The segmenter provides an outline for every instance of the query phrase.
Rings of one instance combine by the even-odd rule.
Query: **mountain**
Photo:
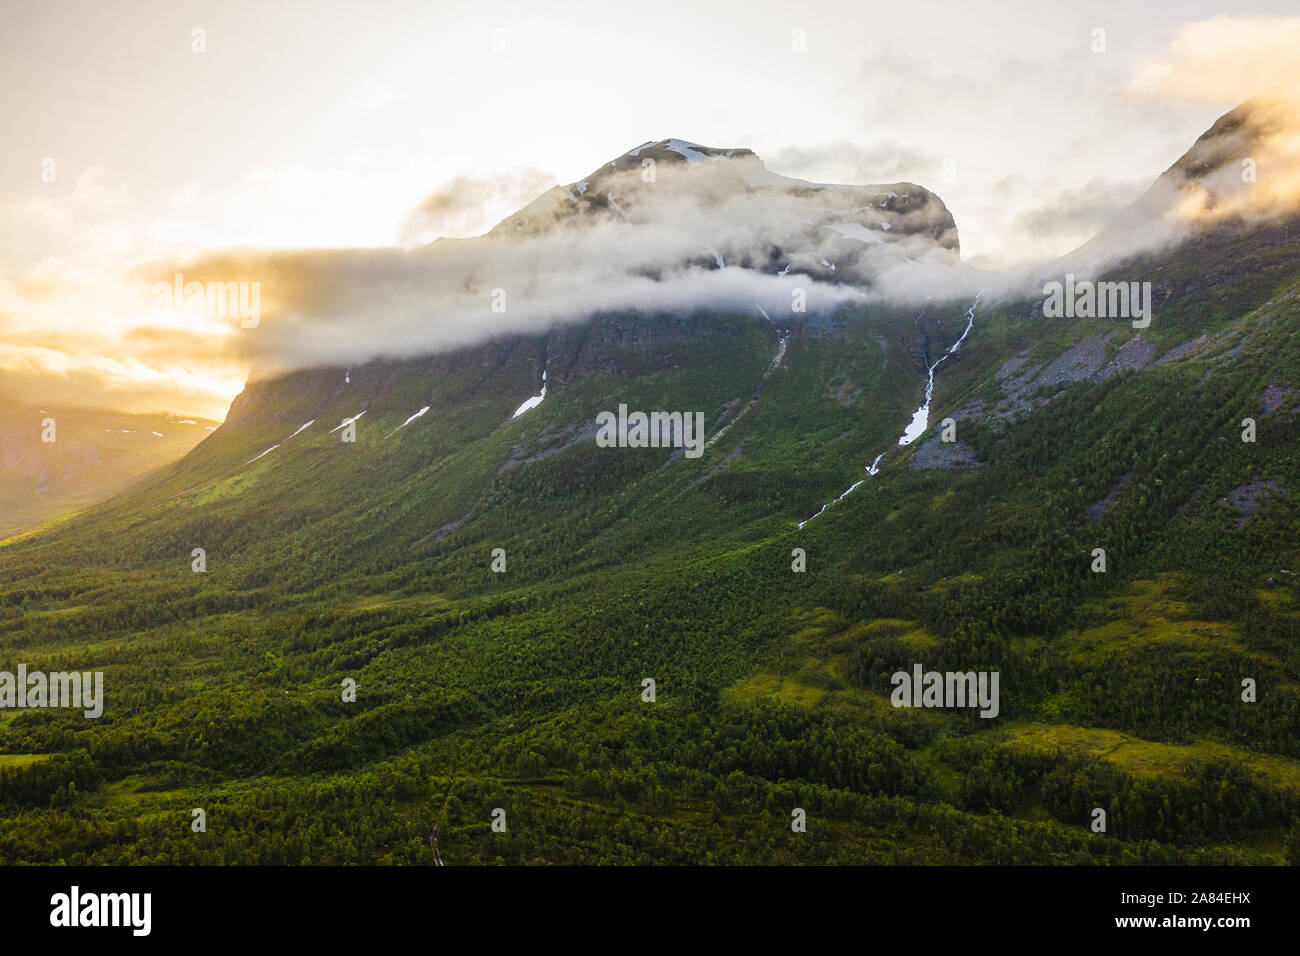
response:
[[[925,250],[959,254],[958,228],[940,197],[916,184],[846,185],[813,183],[772,173],[752,150],[707,147],[677,139],[647,142],[610,161],[575,183],[554,187],[489,231],[487,239],[531,238],[590,227],[594,223],[639,225],[664,224],[700,235],[702,242],[695,265],[724,267],[728,264],[784,276],[792,270],[820,278],[869,284],[884,250],[912,255]]]
[[[71,408],[48,409],[31,407],[0,398],[0,497],[6,504],[0,515],[0,539],[62,517],[116,494],[139,477],[181,457],[217,426],[216,422],[165,415],[125,414],[102,410]]]
[[[1063,260],[1063,265],[1086,272],[1145,252],[1181,244],[1228,231],[1240,239],[1254,234],[1254,246],[1286,249],[1296,239],[1297,221],[1293,201],[1280,201],[1297,172],[1292,133],[1300,122],[1296,95],[1258,96],[1223,115],[1129,207],[1116,216],[1098,235]],[[1258,184],[1260,175],[1274,184],[1272,188]]]
[[[682,213],[679,201],[697,200],[702,210],[716,215],[729,199],[741,197],[748,203],[771,204],[803,232],[826,230],[864,244],[883,243],[918,234],[956,253],[959,247],[955,222],[940,197],[910,182],[885,185],[842,185],[814,183],[773,173],[751,149],[718,149],[674,139],[643,143],[576,182],[555,187],[496,226],[489,236],[537,235],[553,229],[577,226],[593,218],[628,221],[644,221]]]
[[[0,547],[0,668],[103,670],[105,714],[23,709],[0,727],[0,858],[6,862],[345,863],[1277,863],[1300,858],[1300,629],[1297,467],[1300,462],[1300,246],[1282,224],[1209,229],[1131,256],[1097,278],[1153,283],[1153,319],[1045,319],[1042,295],[958,297],[936,282],[928,300],[892,303],[865,295],[823,315],[736,310],[613,311],[436,355],[294,371],[248,382],[225,423],[182,459],[72,520]],[[739,210],[820,201],[831,211],[744,268],[781,272],[794,248],[836,239],[835,222],[872,229],[884,213],[928,210],[910,240],[952,257],[956,232],[937,197],[910,186],[892,210],[801,184],[750,182],[751,154],[668,141],[648,144],[505,221],[487,242],[513,244],[628,212],[627,228],[722,197],[737,222],[771,221]],[[706,439],[698,457],[670,447],[606,447],[597,441],[602,415],[621,408],[703,415]],[[999,675],[996,716],[972,707],[898,707],[896,675],[924,671]],[[637,192],[642,158],[656,159],[656,184],[684,193]],[[192,807],[205,807],[210,831],[197,840],[188,827]],[[852,264],[871,271],[889,240]]]

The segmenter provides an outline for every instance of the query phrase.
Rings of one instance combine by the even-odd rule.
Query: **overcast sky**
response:
[[[1262,42],[1285,50],[1300,34],[1288,3],[1124,2],[1045,5],[1035,0],[867,2],[484,2],[187,2],[7,0],[0,18],[0,383],[59,379],[89,401],[221,415],[247,372],[222,354],[223,328],[188,328],[168,342],[146,315],[130,314],[118,287],[134,265],[233,248],[381,247],[480,233],[552,183],[573,181],[645,140],[676,137],[711,146],[752,148],[777,172],[816,180],[861,183],[916,182],[938,192],[955,216],[966,261],[997,268],[1067,252],[1138,194],[1221,114],[1271,80],[1277,57],[1247,55]],[[412,211],[439,191],[453,197],[417,220]],[[1187,79],[1209,70],[1214,81],[1197,87]]]

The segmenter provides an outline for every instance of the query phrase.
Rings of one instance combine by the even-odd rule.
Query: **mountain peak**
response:
[[[960,250],[955,222],[941,198],[923,187],[907,182],[877,185],[816,183],[774,173],[751,148],[713,148],[678,138],[645,141],[574,182],[554,187],[489,231],[489,238],[536,237],[561,229],[607,224],[638,225],[659,224],[748,237],[750,254],[757,239],[765,247],[761,255],[727,256],[718,252],[710,257],[722,263],[742,258],[770,263],[782,258],[783,250],[802,249],[813,270],[834,272],[836,259],[858,260],[866,247],[883,247],[914,239],[956,254]]]
[[[744,148],[733,148],[725,149],[704,146],[682,139],[671,138],[655,141],[648,141],[624,154],[620,159],[629,157],[634,159],[653,158],[660,160],[694,162],[705,162],[720,158],[730,159],[740,156],[756,156],[751,150]]]
[[[1089,270],[1197,236],[1228,234],[1289,224],[1293,230],[1300,217],[1300,98],[1295,91],[1281,88],[1252,97],[1218,118],[1134,203],[1119,212],[1098,234],[1069,256],[1077,269]]]

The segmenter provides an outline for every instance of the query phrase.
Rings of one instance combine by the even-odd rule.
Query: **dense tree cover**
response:
[[[540,407],[510,422],[544,350],[516,348],[493,362],[427,370],[421,363],[380,363],[352,373],[373,394],[357,448],[312,433],[251,465],[248,460],[306,420],[356,414],[361,401],[299,376],[248,402],[187,460],[73,522],[0,548],[0,668],[103,670],[107,702],[97,721],[73,711],[17,710],[0,722],[0,860],[5,862],[432,863],[431,834],[446,862],[1193,863],[1295,861],[1300,815],[1300,610],[1296,584],[1300,394],[1265,417],[1260,392],[1299,381],[1294,298],[1250,293],[1251,316],[1186,299],[1151,336],[1171,344],[1245,321],[1243,348],[1046,391],[1018,418],[962,418],[958,430],[980,462],[973,469],[915,470],[895,442],[921,391],[913,314],[870,308],[848,310],[834,335],[797,326],[781,366],[765,378],[777,335],[766,323],[718,316],[642,341],[613,322],[599,364],[561,378]],[[981,314],[972,338],[942,371],[932,421],[996,390],[1008,355],[1053,356],[1097,329],[1035,326],[1011,306]],[[597,449],[573,429],[602,408],[705,408],[711,433],[762,386],[761,399],[703,458]],[[917,663],[932,671],[998,670],[1001,713],[891,708],[890,676]],[[801,531],[795,526],[862,476],[862,466],[888,447],[885,469]],[[1271,480],[1275,488],[1247,515],[1223,502],[1237,487]],[[953,328],[966,303],[928,312],[933,339]],[[1258,442],[1240,442],[1240,419],[1259,416]],[[422,427],[383,437],[426,403]],[[208,571],[190,571],[191,548],[207,549]],[[1095,807],[1108,812],[1107,833],[1089,831]],[[791,831],[793,809],[808,811],[808,832]],[[190,829],[194,807],[206,809],[207,833]],[[793,548],[806,549],[807,572],[791,571]],[[504,575],[489,567],[496,546],[509,557]],[[1096,547],[1107,549],[1107,572],[1090,570]],[[1242,678],[1257,682],[1256,702],[1242,701]],[[493,809],[505,810],[506,830],[492,830]]]

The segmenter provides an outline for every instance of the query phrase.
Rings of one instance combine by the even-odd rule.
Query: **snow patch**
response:
[[[807,523],[824,513],[831,505],[842,500],[864,483],[865,478],[855,483],[835,500],[826,504],[813,516],[798,524],[798,528],[802,529]]]
[[[915,412],[911,421],[897,443],[901,446],[909,445],[924,433],[928,426],[928,421],[934,386],[934,375],[937,368],[946,358],[956,352],[963,343],[973,327],[974,314],[982,296],[982,291],[977,297],[966,315],[968,325],[956,342],[939,357],[928,369],[924,403]]]
[[[385,437],[389,437],[408,425],[425,414],[430,410],[430,406],[425,406],[412,415],[400,425],[391,432]]]
[[[337,426],[328,433],[332,434],[335,432],[356,421],[365,414],[364,410],[353,417],[345,419]]]
[[[530,398],[520,405],[518,409],[511,415],[512,420],[519,417],[526,412],[540,405],[547,393],[547,387],[546,383],[547,373],[543,369],[542,382],[542,386],[540,394]]]
[[[824,227],[831,230],[847,238],[867,243],[883,243],[883,239],[872,233],[863,225],[859,223],[842,223],[840,224],[829,224]]]
[[[302,425],[297,429],[287,438],[280,442],[278,442],[254,458],[245,463],[247,464],[254,462],[268,454],[272,451],[280,447],[284,442],[296,436],[316,421],[315,418]],[[209,426],[209,430],[216,430],[210,426]],[[359,419],[360,415],[357,416]]]
[[[709,155],[699,151],[702,147],[698,144],[676,139],[670,139],[663,142],[665,148],[677,153],[690,162],[706,162],[712,159]]]
[[[928,367],[925,402],[914,414],[898,443],[901,447],[909,444],[926,431],[934,384],[934,372],[942,361],[959,349],[972,329],[975,311],[982,297],[981,291],[966,314],[967,322],[966,328],[954,344],[934,363]],[[821,515],[831,505],[841,500],[850,494],[863,483],[864,479],[854,484],[834,501],[826,504],[814,515],[797,525],[801,529],[810,521]],[[881,462],[885,453],[882,453],[865,469],[870,477],[879,473]]]

